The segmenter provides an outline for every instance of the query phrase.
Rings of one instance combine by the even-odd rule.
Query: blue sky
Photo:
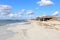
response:
[[[39,1],[42,1],[42,0],[0,0],[0,5],[10,5],[12,7],[12,11],[14,13],[14,12],[18,12],[21,11],[22,9],[25,9],[25,10],[32,10],[35,13],[36,16],[41,16],[41,15],[45,14],[45,15],[51,15],[57,11],[58,11],[58,14],[60,12],[60,5],[59,4],[60,4],[60,0],[48,0],[49,2],[52,2],[52,4],[49,4],[49,3],[47,5],[42,5],[41,7],[40,4],[37,4]],[[44,0],[43,0],[44,1]],[[17,13],[16,14],[17,14]]]

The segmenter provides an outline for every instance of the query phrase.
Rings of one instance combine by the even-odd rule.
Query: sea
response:
[[[27,20],[0,20],[0,26],[8,25],[9,24],[20,23],[27,22]]]

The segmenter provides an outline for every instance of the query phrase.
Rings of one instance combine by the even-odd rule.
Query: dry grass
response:
[[[47,29],[52,29],[59,30],[60,32],[60,21],[32,21],[33,24],[37,24],[41,27],[43,27]]]

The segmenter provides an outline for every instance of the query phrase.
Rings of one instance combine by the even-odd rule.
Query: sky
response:
[[[32,17],[36,16],[34,17],[38,16],[42,16],[45,15],[49,16],[53,15],[56,16],[60,16],[60,7],[59,3],[60,5],[60,0],[0,0],[0,19],[18,19],[25,18]]]

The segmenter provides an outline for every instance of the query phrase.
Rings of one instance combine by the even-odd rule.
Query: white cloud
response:
[[[21,17],[22,15],[25,11],[25,9],[23,9],[19,12],[15,13],[13,12],[12,14],[12,7],[8,5],[0,5],[0,19],[13,19]]]
[[[26,11],[27,10],[23,9],[17,13],[19,14],[17,15],[23,15]]]
[[[49,6],[55,4],[50,0],[40,0],[42,1],[38,1],[37,4],[40,6]]]
[[[0,19],[19,19],[23,16],[21,15],[16,14],[18,13],[12,14],[14,13],[11,13],[7,15],[0,15]]]
[[[12,8],[10,7],[12,6],[6,5],[0,5],[0,14],[7,14],[11,13]]]
[[[11,13],[11,14],[6,15],[9,17],[13,17],[15,15]]]
[[[13,12],[12,14],[12,7],[8,5],[0,5],[0,19],[19,19],[24,15],[22,14],[26,14],[26,13],[30,15],[34,13],[33,12],[32,10],[27,10],[23,9],[18,12]]]
[[[7,15],[8,17],[9,18],[13,19],[11,18],[16,19],[20,19],[22,17],[26,10],[24,9],[20,10],[20,11],[15,13],[11,13]]]
[[[52,15],[57,16],[59,15],[59,11],[55,11]]]
[[[32,10],[27,10],[26,13],[30,15],[33,14],[34,14]]]
[[[28,18],[29,19],[33,19],[35,16],[34,12],[31,10],[26,10],[26,12],[28,15],[27,19]]]

